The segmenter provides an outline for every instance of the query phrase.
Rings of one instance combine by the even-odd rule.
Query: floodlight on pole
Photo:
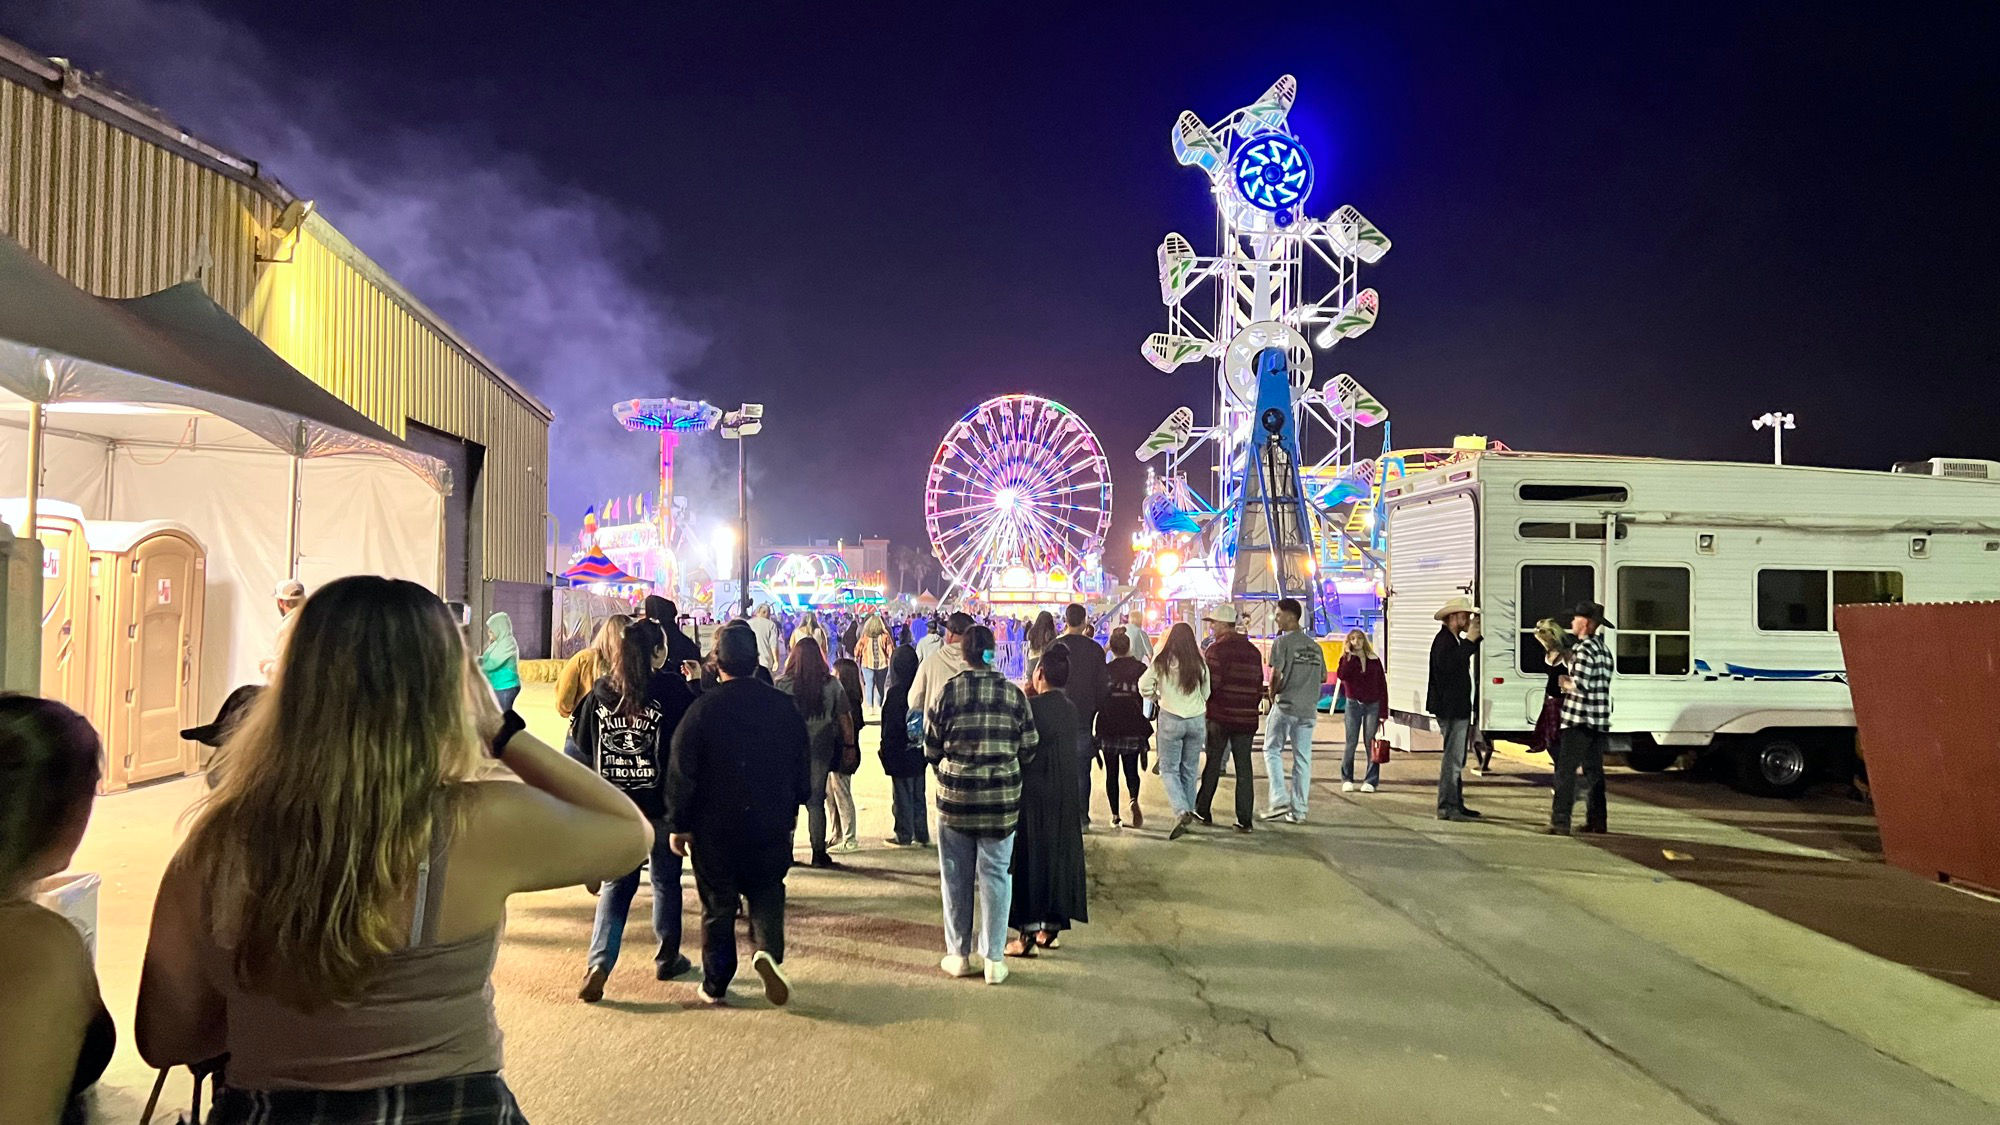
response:
[[[1795,418],[1794,414],[1773,412],[1764,414],[1752,422],[1753,430],[1768,428],[1772,429],[1774,465],[1784,465],[1782,432],[1795,429]]]

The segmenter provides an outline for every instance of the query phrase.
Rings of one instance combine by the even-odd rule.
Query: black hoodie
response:
[[[600,678],[577,711],[573,758],[592,769],[629,796],[650,820],[664,816],[664,789],[667,757],[673,733],[694,697],[682,677],[664,669],[652,678],[636,715],[620,714],[620,696],[608,677]]]

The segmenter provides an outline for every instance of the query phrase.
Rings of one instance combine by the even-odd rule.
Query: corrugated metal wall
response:
[[[0,232],[14,238],[79,286],[104,297],[136,297],[198,276],[211,296],[304,373],[398,435],[412,420],[486,447],[483,492],[483,572],[487,580],[543,582],[549,424],[542,411],[462,347],[331,226],[316,216],[282,248],[266,236],[280,209],[279,200],[243,176],[131,133],[0,76]],[[256,262],[260,250],[292,259],[283,265]]]

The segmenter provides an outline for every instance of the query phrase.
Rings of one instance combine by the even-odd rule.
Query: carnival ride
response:
[[[990,604],[1045,604],[1072,600],[1100,571],[1104,536],[1109,527],[1112,488],[1107,461],[1094,434],[1078,415],[1060,403],[1025,393],[996,397],[974,407],[947,431],[930,466],[925,495],[925,520],[931,544],[951,587],[947,594],[974,595]]]
[[[658,562],[649,576],[658,587],[672,591],[680,585],[679,560],[689,553],[692,544],[682,533],[676,517],[674,489],[674,457],[681,436],[715,430],[723,421],[724,410],[706,402],[675,398],[630,399],[613,405],[613,415],[628,431],[658,434],[660,443],[659,501],[652,511],[657,525]],[[642,549],[647,545],[634,542],[632,547]]]
[[[1333,596],[1339,588],[1372,591],[1378,615],[1381,551],[1379,458],[1364,458],[1357,447],[1361,431],[1380,426],[1383,452],[1388,450],[1388,410],[1346,373],[1313,385],[1314,353],[1368,332],[1379,313],[1379,296],[1359,283],[1360,266],[1380,261],[1391,241],[1351,205],[1318,220],[1304,210],[1318,178],[1310,154],[1288,124],[1297,82],[1284,75],[1255,102],[1210,125],[1190,111],[1178,116],[1171,133],[1176,159],[1207,174],[1217,215],[1218,246],[1212,255],[1198,255],[1186,236],[1170,232],[1156,251],[1160,291],[1169,329],[1148,336],[1140,351],[1165,374],[1197,361],[1215,361],[1205,423],[1186,405],[1175,409],[1134,453],[1141,462],[1163,457],[1163,466],[1149,473],[1145,520],[1134,541],[1137,568],[1150,568],[1164,600],[1217,601],[1234,597],[1256,604],[1306,592],[1322,631],[1369,613],[1361,598]],[[1301,528],[1271,505],[1289,497],[1293,486],[1271,475],[1280,460],[1307,512]],[[1289,382],[1289,416],[1271,426],[1269,375]],[[1248,485],[1260,528],[1249,556],[1239,550]]]

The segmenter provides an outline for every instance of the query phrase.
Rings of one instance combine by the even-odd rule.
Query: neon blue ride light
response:
[[[1274,215],[1281,226],[1292,222],[1313,187],[1314,172],[1309,154],[1296,139],[1282,133],[1265,133],[1249,138],[1238,147],[1232,161],[1232,177],[1239,194],[1249,203]]]

